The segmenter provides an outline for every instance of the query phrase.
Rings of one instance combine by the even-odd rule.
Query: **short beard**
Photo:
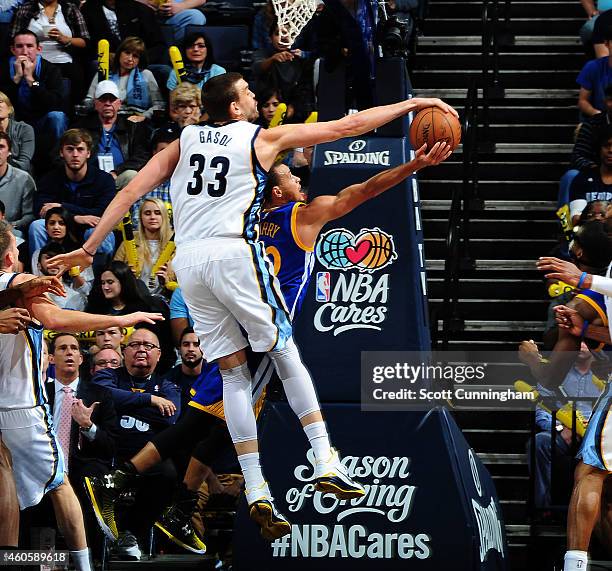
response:
[[[188,362],[183,359],[181,359],[183,365],[192,370],[196,368],[202,363],[203,359],[203,357],[199,357],[196,361],[190,362]]]

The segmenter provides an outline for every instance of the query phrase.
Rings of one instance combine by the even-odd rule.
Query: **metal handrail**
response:
[[[442,331],[439,337],[442,349],[447,348],[450,334],[463,324],[458,312],[459,288],[459,282],[461,271],[470,264],[469,247],[469,222],[471,205],[476,193],[478,157],[478,89],[475,79],[468,90],[465,107],[463,123],[463,183],[453,194],[451,204],[446,242],[446,255],[444,267],[444,295],[442,307],[442,318],[443,322]],[[437,332],[438,323],[436,318],[434,322],[434,328]]]
[[[499,0],[484,0],[481,13],[482,25],[482,38],[481,42],[482,52],[482,69],[483,111],[482,115],[485,132],[485,138],[488,139],[489,128],[490,124],[489,113],[489,101],[494,93],[499,93],[502,89],[500,78],[499,49],[501,41],[501,31],[499,11]],[[508,24],[509,14],[510,11],[508,2],[506,2],[505,13],[506,11],[506,25]]]

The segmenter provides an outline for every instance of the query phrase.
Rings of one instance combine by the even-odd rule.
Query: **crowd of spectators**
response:
[[[0,63],[0,214],[10,222],[18,242],[21,268],[41,276],[58,273],[46,265],[50,257],[78,248],[97,225],[107,205],[154,155],[180,137],[181,129],[206,119],[206,110],[202,108],[201,88],[208,79],[228,71],[242,71],[261,101],[258,123],[266,129],[281,102],[288,104],[284,121],[304,122],[316,108],[315,87],[316,34],[310,29],[290,48],[282,47],[271,1],[254,17],[251,46],[254,65],[220,65],[215,58],[215,46],[207,33],[204,0],[88,0],[79,4],[68,0],[7,0],[0,3],[0,23],[7,31],[6,57]],[[172,255],[157,263],[173,246],[172,207],[167,180],[131,208],[134,241],[127,245],[120,227],[108,235],[96,254],[92,268],[71,268],[61,275],[67,297],[51,296],[62,308],[119,316],[135,311],[161,311],[166,321],[129,331],[116,328],[71,334],[48,332],[47,394],[66,458],[68,473],[83,506],[89,543],[97,559],[101,554],[101,536],[81,485],[84,475],[100,476],[137,452],[154,436],[173,424],[189,406],[191,383],[202,375],[202,353],[172,268]],[[119,511],[120,537],[114,548],[117,556],[139,558],[153,523],[170,501],[186,467],[190,452],[177,445],[176,455],[149,471]],[[200,494],[200,508],[211,495],[233,507],[241,490],[242,477],[211,473]],[[111,45],[108,80],[98,74],[98,42],[104,38]],[[172,69],[168,49],[172,44],[180,48],[186,72],[180,76]],[[240,472],[230,443],[223,457],[223,473]],[[302,148],[282,158],[288,165],[308,168]],[[35,527],[44,516],[36,512],[24,520]]]

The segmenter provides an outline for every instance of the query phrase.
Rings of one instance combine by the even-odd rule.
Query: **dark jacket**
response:
[[[125,116],[118,115],[114,134],[118,141],[125,161],[114,169],[118,175],[127,170],[140,170],[147,162],[151,156],[150,147],[151,130],[147,121],[136,123],[127,120]],[[92,138],[93,142],[90,161],[97,165],[97,155],[103,128],[97,113],[85,117],[77,126],[88,131]]]
[[[74,192],[70,188],[71,181],[66,177],[64,166],[56,168],[44,176],[39,182],[34,211],[38,213],[43,204],[51,202],[60,203],[73,215],[89,215],[102,216],[105,209],[115,196],[116,192],[115,182],[111,175],[102,171],[96,166],[89,164],[86,175],[83,180],[79,181]]]
[[[126,367],[121,367],[117,369],[104,369],[94,375],[92,382],[109,389],[118,415],[121,419],[119,424],[121,435],[117,445],[118,457],[123,458],[130,457],[141,449],[153,436],[169,426],[175,423],[180,413],[180,392],[177,386],[170,381],[163,379],[154,373],[147,379],[138,378],[129,374]],[[177,408],[176,413],[170,417],[162,415],[157,407],[151,405],[151,395],[156,395],[167,399],[173,402]]]
[[[571,168],[583,171],[587,171],[600,165],[600,133],[608,127],[611,123],[611,119],[609,115],[604,112],[585,119],[581,125],[576,138],[571,157]]]
[[[33,123],[51,111],[64,111],[64,91],[62,75],[57,67],[43,59],[41,64],[40,75],[34,75],[35,79],[40,82],[40,87],[31,87],[31,108],[26,108],[18,96],[18,85],[13,82],[10,76],[10,64],[7,58],[0,68],[0,91],[4,92],[10,99],[15,110],[15,119]]]
[[[97,58],[97,47],[99,39],[108,39],[110,46],[110,52],[115,53],[120,42],[130,36],[136,36],[142,39],[147,47],[147,55],[148,63],[164,63],[166,48],[163,38],[162,32],[153,10],[133,0],[117,0],[115,11],[119,28],[120,39],[112,33],[102,7],[102,0],[88,0],[81,8],[84,17],[91,37],[92,57]]]
[[[93,474],[99,471],[92,467],[99,466],[102,462],[109,470],[112,466],[115,454],[115,443],[119,435],[118,422],[110,391],[92,383],[79,380],[76,397],[82,400],[85,406],[91,406],[94,402],[98,402],[92,413],[91,420],[97,426],[93,441],[80,433],[78,424],[73,420],[71,426],[69,469],[71,475],[76,472],[81,475]],[[47,384],[46,389],[51,410],[53,410],[55,398],[54,380],[50,380]],[[55,419],[56,426],[60,419]]]

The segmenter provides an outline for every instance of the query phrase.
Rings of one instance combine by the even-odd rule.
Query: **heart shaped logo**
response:
[[[357,264],[363,260],[367,255],[371,249],[372,245],[370,241],[364,240],[355,246],[347,246],[345,249],[345,254],[349,261],[354,264]]]

